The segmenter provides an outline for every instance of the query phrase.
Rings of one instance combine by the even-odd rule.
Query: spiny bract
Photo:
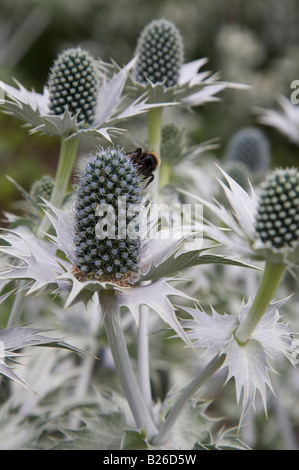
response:
[[[243,189],[247,191],[249,188],[248,174],[248,170],[244,164],[240,162],[229,162],[225,167],[225,169],[226,173],[238,183]]]
[[[175,25],[171,22],[163,19],[154,20],[145,27],[140,36],[137,44],[136,53],[138,60],[136,67],[136,81],[145,84],[150,80],[154,84],[163,82],[165,87],[168,88],[177,84],[180,69],[183,63],[183,43],[181,35]]]
[[[134,165],[120,148],[110,148],[106,150],[99,148],[95,155],[91,156],[81,176],[78,184],[77,197],[75,208],[75,235],[76,255],[75,264],[81,273],[100,278],[119,281],[123,278],[129,279],[131,274],[137,272],[140,257],[141,239],[137,232],[128,232],[129,224],[134,224],[134,219],[138,230],[138,218],[140,214],[135,210],[142,202],[142,191],[140,178]]]
[[[260,201],[256,218],[256,230],[263,242],[275,248],[293,247],[298,243],[299,237],[299,171],[294,167],[289,169],[278,169],[272,173],[267,179],[260,197]]]
[[[57,58],[50,72],[48,82],[50,101],[50,113],[56,115],[62,115],[67,107],[71,116],[78,115],[78,121],[91,124],[94,119],[95,109],[99,84],[94,58],[86,51],[79,48],[71,48],[64,51]]]
[[[255,174],[262,174],[268,170],[270,162],[270,148],[269,143],[264,133],[257,128],[252,127],[248,127],[240,130],[233,136],[229,144],[226,158],[227,162],[242,162],[248,169],[248,170]]]

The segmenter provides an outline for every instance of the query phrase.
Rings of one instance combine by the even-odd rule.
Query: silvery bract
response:
[[[257,108],[258,119],[260,123],[274,128],[284,135],[292,142],[296,145],[299,145],[299,112],[298,105],[294,104],[285,96],[281,95],[277,101],[281,109],[277,110],[273,109]]]
[[[183,321],[183,326],[187,329],[187,333],[194,346],[201,350],[214,354],[225,355],[225,360],[223,366],[228,368],[227,382],[234,376],[236,387],[237,402],[240,402],[242,397],[242,412],[241,421],[250,406],[255,406],[256,391],[260,393],[265,408],[266,410],[266,395],[267,387],[272,389],[269,372],[273,370],[270,364],[272,359],[282,354],[289,358],[291,347],[291,336],[287,326],[282,322],[278,311],[288,299],[272,303],[268,308],[264,316],[246,344],[240,345],[235,338],[234,333],[247,316],[252,303],[244,304],[239,314],[218,314],[212,307],[212,316],[199,309],[185,308],[194,319]]]
[[[274,263],[284,263],[290,267],[292,262],[296,262],[293,256],[294,249],[298,246],[298,236],[292,247],[285,245],[278,246],[265,240],[259,233],[259,228],[257,231],[257,214],[259,206],[259,197],[251,186],[250,191],[245,190],[224,171],[221,171],[227,181],[228,185],[221,181],[218,181],[224,192],[230,207],[228,208],[218,202],[210,202],[198,196],[186,193],[195,200],[202,203],[216,218],[214,222],[206,221],[203,231],[213,239],[219,242],[229,249],[229,253],[237,253],[246,259],[261,260],[267,260]],[[281,201],[276,199],[272,207],[271,224],[280,223],[273,220],[279,218],[275,208],[282,216],[287,218],[287,214],[282,215],[283,206],[291,205],[292,219],[287,221],[287,227],[292,227],[293,222],[296,226],[291,230],[297,230],[297,215],[293,213],[293,207],[297,207],[299,187],[295,180],[295,184],[291,184],[290,195],[281,187],[279,191],[283,193]],[[276,196],[271,188],[271,198]],[[288,172],[288,170],[281,170],[282,174]],[[273,175],[271,173],[268,178],[271,179]],[[222,227],[218,225],[220,220]],[[293,171],[297,174],[296,170]]]
[[[42,330],[33,328],[17,326],[0,330],[0,373],[9,379],[30,390],[33,391],[31,387],[23,380],[19,376],[14,370],[14,363],[25,354],[24,348],[38,346],[62,348],[81,353],[85,352],[67,343],[63,339],[41,335]]]

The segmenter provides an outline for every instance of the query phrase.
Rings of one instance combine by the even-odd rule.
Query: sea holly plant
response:
[[[298,198],[299,194],[299,174],[296,168],[274,170],[267,178],[258,198],[253,191],[251,196],[224,172],[223,173],[230,187],[220,181],[231,207],[231,211],[217,203],[212,203],[197,197],[206,207],[217,216],[222,225],[218,227],[208,222],[204,229],[205,233],[231,250],[238,251],[247,259],[264,260],[265,268],[259,288],[253,301],[243,304],[239,313],[222,316],[213,309],[211,316],[199,309],[187,309],[194,319],[183,321],[189,336],[197,347],[216,354],[207,367],[207,371],[228,366],[228,379],[235,377],[238,402],[243,392],[242,411],[242,419],[253,402],[258,390],[266,408],[266,386],[271,387],[269,372],[272,368],[269,360],[279,352],[289,358],[292,347],[292,334],[279,314],[279,310],[288,299],[273,302],[273,298],[284,274],[287,269],[294,269],[296,262],[296,250],[299,240]],[[203,372],[194,380],[200,382]]]
[[[31,132],[39,132],[59,136],[61,140],[61,148],[55,180],[55,184],[51,196],[51,202],[56,206],[60,206],[65,195],[76,158],[79,140],[82,135],[88,135],[111,140],[110,134],[121,132],[121,128],[115,127],[119,122],[142,113],[155,106],[146,104],[146,99],[144,95],[139,97],[133,102],[128,103],[124,99],[123,91],[129,71],[134,65],[135,59],[109,78],[103,63],[91,56],[89,52],[78,47],[67,49],[59,54],[50,71],[47,83],[42,94],[26,89],[17,81],[18,89],[0,81],[0,88],[4,93],[4,97],[0,103],[5,112],[13,115],[25,122],[31,128]],[[40,235],[49,228],[48,219],[45,217],[39,231]]]
[[[122,149],[110,147],[106,150],[99,148],[87,161],[85,168],[79,178],[74,201],[70,201],[69,207],[63,209],[55,208],[51,203],[47,202],[47,214],[56,234],[49,234],[46,241],[34,235],[28,227],[22,226],[7,230],[2,239],[7,243],[1,248],[8,261],[0,275],[1,279],[6,282],[17,279],[29,280],[26,287],[28,295],[36,295],[43,292],[68,293],[65,309],[78,301],[89,302],[97,292],[99,308],[103,313],[106,331],[118,373],[138,428],[144,426],[150,438],[157,432],[150,410],[145,404],[132,370],[120,321],[121,310],[125,307],[130,311],[138,325],[141,306],[145,305],[158,314],[165,324],[188,344],[189,340],[176,315],[176,310],[170,301],[172,296],[188,300],[188,295],[175,288],[171,281],[178,279],[179,270],[195,265],[221,263],[241,266],[246,264],[235,259],[215,254],[210,246],[197,248],[192,239],[203,235],[195,230],[192,234],[189,225],[180,238],[161,238],[164,229],[153,230],[151,221],[143,226],[142,221],[145,202],[142,197],[142,181],[134,165]],[[147,238],[148,230],[152,230],[154,236]],[[191,247],[186,251],[185,244],[188,240]]]
[[[260,195],[250,188],[246,191],[223,170],[220,183],[229,203],[225,205],[204,200],[197,181],[187,194],[178,187],[175,205],[160,204],[161,185],[170,182],[163,172],[162,182],[157,168],[146,167],[149,160],[134,161],[131,149],[124,148],[117,142],[118,124],[124,119],[147,112],[148,153],[163,165],[163,153],[174,153],[174,159],[187,166],[203,149],[182,144],[182,130],[174,131],[161,155],[162,113],[165,105],[195,106],[214,100],[217,93],[230,85],[219,81],[217,75],[199,71],[206,59],[184,64],[182,37],[175,25],[165,19],[152,21],[140,35],[134,58],[123,68],[97,61],[86,51],[80,48],[67,49],[55,61],[43,94],[1,84],[6,96],[1,102],[3,109],[27,122],[33,132],[45,132],[61,136],[61,153],[55,179],[45,175],[27,192],[15,183],[26,201],[27,217],[6,213],[7,225],[1,232],[0,281],[2,305],[14,296],[6,329],[0,330],[0,339],[3,343],[0,373],[26,387],[30,387],[13,369],[13,363],[28,345],[55,346],[82,353],[64,341],[44,336],[40,328],[20,326],[26,303],[32,298],[41,302],[43,313],[49,306],[49,298],[62,315],[75,308],[87,310],[91,303],[98,319],[90,346],[92,360],[95,340],[112,356],[109,363],[122,387],[122,398],[114,391],[110,400],[106,389],[97,391],[98,405],[94,399],[85,401],[80,394],[90,386],[94,376],[99,376],[100,387],[105,373],[104,354],[102,370],[81,368],[77,383],[71,385],[79,416],[68,421],[65,415],[57,427],[63,437],[54,447],[58,449],[171,449],[246,448],[231,430],[214,431],[215,420],[208,417],[209,400],[199,398],[200,389],[222,369],[228,369],[227,380],[235,379],[237,401],[242,404],[241,424],[259,391],[266,409],[266,389],[272,387],[270,376],[275,355],[292,357],[292,335],[281,314],[289,299],[275,300],[276,291],[286,270],[295,272],[299,233],[298,206],[299,202],[299,180],[297,168],[279,169],[267,176]],[[227,265],[262,276],[259,289],[253,299],[244,299],[239,311],[220,312],[223,298],[207,312],[185,285],[197,283],[188,275],[205,268],[214,273],[217,264],[220,272]],[[151,341],[160,350],[162,340],[157,339],[157,332],[168,336],[165,348],[173,341],[180,345],[180,371],[184,379],[184,388],[164,391],[155,399],[151,370],[154,359],[150,354]],[[76,175],[72,192],[65,196],[76,156],[79,139],[81,135],[98,136],[111,140],[109,146],[98,145],[83,159]],[[204,352],[212,358],[190,378],[186,350]],[[42,447],[47,432],[53,446],[53,436],[46,425],[38,445]],[[164,158],[170,166],[171,154]],[[59,414],[52,413],[51,424]],[[169,377],[173,363],[170,358]],[[45,214],[40,222],[41,209]]]

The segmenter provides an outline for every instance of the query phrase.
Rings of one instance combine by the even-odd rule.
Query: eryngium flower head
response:
[[[256,218],[256,230],[259,236],[264,243],[270,246],[278,249],[291,247],[292,249],[298,243],[299,237],[299,171],[294,167],[289,169],[279,169],[270,174],[266,181],[261,195]]]
[[[233,136],[229,144],[226,158],[228,162],[241,162],[254,174],[262,174],[268,170],[270,162],[270,147],[267,139],[263,132],[256,128],[252,127],[248,127],[240,130]]]
[[[176,85],[178,80],[180,69],[183,63],[183,42],[180,33],[176,27],[172,22],[162,19],[154,20],[145,27],[140,36],[137,44],[136,53],[138,59],[135,72],[137,81],[144,84],[149,80],[154,84],[163,82],[166,88],[169,88]]]
[[[132,275],[137,272],[140,258],[141,240],[139,235],[129,237],[120,227],[125,219],[126,229],[136,216],[136,211],[129,208],[142,203],[142,193],[141,182],[135,166],[122,150],[110,148],[106,150],[100,149],[89,160],[79,180],[75,210],[75,243],[76,247],[75,264],[80,273],[93,277],[118,281],[131,279]],[[104,224],[103,216],[107,218],[107,227],[106,234],[97,232],[97,224]],[[114,215],[114,220],[110,220],[108,214]],[[113,233],[109,232],[113,228]]]
[[[88,52],[79,47],[77,48],[71,48],[64,51],[57,58],[50,72],[48,83],[50,99],[50,113],[56,115],[63,115],[67,107],[72,117],[78,115],[78,121],[82,121],[90,124],[94,119],[95,109],[99,84],[94,59]]]
[[[39,205],[43,204],[43,200],[45,200],[49,201],[51,197],[52,192],[54,185],[54,181],[50,176],[44,175],[41,179],[33,183],[33,184],[30,190],[30,195],[34,202],[38,205]]]

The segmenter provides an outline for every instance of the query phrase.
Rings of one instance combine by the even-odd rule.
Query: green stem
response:
[[[161,141],[162,127],[162,121],[163,107],[157,107],[159,108],[154,108],[148,111],[147,115],[148,123],[148,142],[149,150],[155,151],[160,156]],[[152,202],[158,204],[159,200],[159,193],[160,167],[155,172],[155,177],[153,181],[149,186],[151,193],[152,198]]]
[[[21,280],[19,285],[19,289],[16,294],[14,300],[12,308],[10,312],[7,324],[7,328],[18,325],[22,314],[23,306],[23,305],[25,294],[23,289],[25,285],[25,280]]]
[[[60,207],[62,203],[65,196],[68,185],[75,161],[79,142],[79,139],[75,138],[69,139],[61,137],[61,146],[57,170],[52,193],[50,200],[50,203],[56,207]],[[50,222],[47,216],[45,215],[39,228],[38,232],[38,236],[42,236],[42,234],[48,230],[50,226]]]
[[[285,265],[281,264],[274,264],[266,261],[266,264],[262,280],[257,294],[248,314],[244,322],[240,325],[235,334],[235,337],[239,344],[243,344],[247,342],[253,332],[260,321],[273,298],[284,273],[286,269]]]
[[[128,352],[122,327],[120,323],[120,317],[115,315],[115,293],[112,291],[106,291],[101,293],[101,303],[104,313],[104,319],[106,332],[114,361],[116,370],[136,423],[136,425],[139,429],[143,427],[146,429],[148,437],[151,438],[158,432],[153,422],[150,414],[142,396],[135,377]]]
[[[170,181],[171,171],[171,164],[168,162],[163,162],[160,169],[160,186],[162,187],[168,185]]]
[[[169,413],[161,428],[159,432],[152,441],[152,444],[155,445],[163,444],[166,440],[175,423],[179,417],[183,409],[186,404],[190,399],[198,390],[223,364],[225,360],[225,356],[224,354],[220,356],[215,356],[207,365],[192,381],[185,389],[180,396]]]
[[[148,307],[142,305],[140,310],[138,332],[138,382],[141,393],[150,413],[152,409],[152,399],[150,377],[149,350],[149,340],[148,331],[149,311]]]
[[[148,327],[148,320],[149,312],[147,307],[140,308],[138,332],[138,380],[141,393],[150,414],[151,413],[152,407],[152,401],[150,377],[149,350]],[[148,140],[149,150],[155,151],[159,156],[160,154],[163,107],[151,109],[147,114],[148,124]],[[155,178],[149,187],[151,193],[152,203],[158,204],[159,200],[159,167],[155,172]]]

